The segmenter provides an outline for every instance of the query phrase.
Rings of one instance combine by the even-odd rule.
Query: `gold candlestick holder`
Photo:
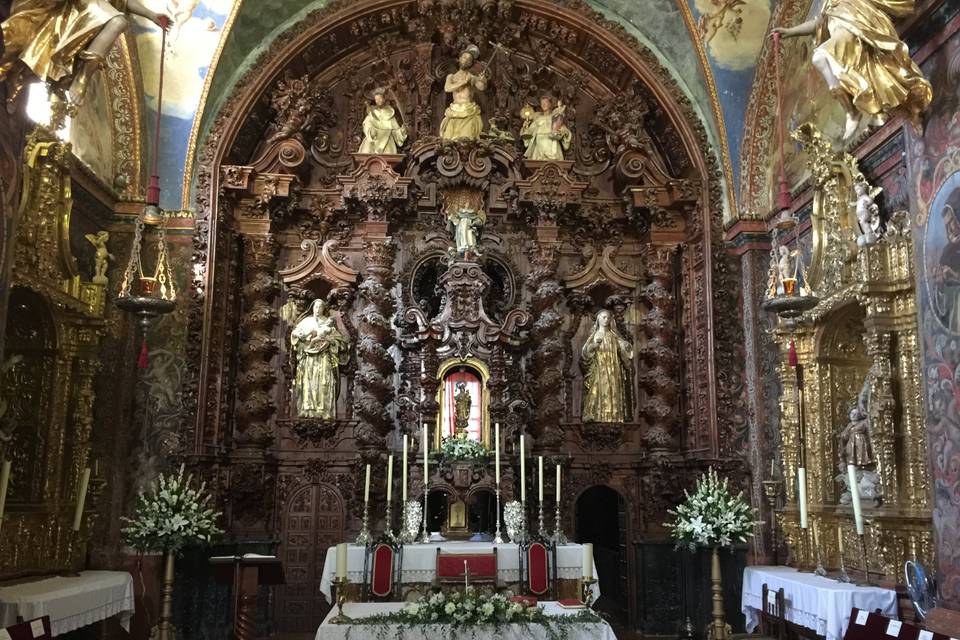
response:
[[[338,608],[338,614],[329,620],[331,624],[347,624],[353,621],[351,618],[343,614],[343,606],[346,601],[346,595],[348,580],[346,576],[335,578],[333,582],[336,593],[336,604]]]
[[[501,494],[499,480],[496,486],[496,529],[495,533],[494,544],[502,544],[503,542],[501,527]]]
[[[777,535],[776,518],[776,506],[780,493],[783,484],[782,481],[770,479],[762,482],[763,490],[770,514],[770,529],[772,557],[774,566],[779,564],[779,547]]]
[[[840,572],[837,578],[837,581],[843,583],[852,583],[853,581],[850,577],[845,568],[844,555],[842,551],[839,551]]]
[[[581,599],[583,603],[587,608],[591,608],[593,603],[593,595],[592,586],[597,583],[597,579],[584,577],[582,579]]]

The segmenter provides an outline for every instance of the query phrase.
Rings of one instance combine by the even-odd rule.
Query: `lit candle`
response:
[[[370,484],[371,468],[370,464],[366,464],[365,476],[364,499],[365,504],[369,502],[369,492]]]
[[[543,501],[543,486],[544,482],[543,471],[543,457],[538,455],[538,499],[541,504]]]
[[[11,460],[4,460],[0,469],[0,527],[2,527],[2,521],[5,510],[5,505],[11,473]]]
[[[558,463],[556,466],[556,502],[558,506],[561,499],[561,468]]]
[[[842,526],[838,526],[838,541],[839,553],[842,557],[844,551],[843,540],[843,531]]]
[[[806,492],[806,472],[804,467],[799,467],[797,470],[798,486],[798,494],[800,514],[800,525],[802,529],[808,529],[807,499]]]
[[[582,572],[584,580],[593,580],[593,543],[583,543],[582,566]]]
[[[393,460],[394,456],[389,454],[388,459],[387,479],[386,490],[386,498],[388,503],[391,503],[392,493]]]
[[[427,426],[425,422],[422,426],[423,459],[424,479],[424,489],[426,493],[428,483],[428,443]]]
[[[336,578],[341,579],[346,577],[347,571],[347,543],[339,543],[336,547]]]
[[[407,500],[407,486],[408,464],[408,435],[404,433],[403,438],[402,472],[402,500],[405,504]]]
[[[73,531],[79,531],[81,527],[82,519],[91,470],[88,466],[82,473],[73,524]]]
[[[852,464],[847,464],[847,470],[855,521],[856,529],[858,535],[865,535],[862,509],[860,499],[859,490],[856,475],[856,467]]]
[[[520,435],[520,479],[521,503],[525,504],[526,498],[525,466],[525,456],[524,435]]]
[[[498,421],[495,425],[495,477],[497,486],[499,487],[501,479],[500,464],[500,437],[499,424]]]

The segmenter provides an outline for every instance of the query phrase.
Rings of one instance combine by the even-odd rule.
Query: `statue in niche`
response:
[[[461,258],[470,253],[477,255],[482,255],[478,243],[481,230],[486,221],[486,216],[484,212],[461,206],[448,215],[448,226],[454,238],[456,255]]]
[[[521,112],[524,122],[520,132],[520,136],[526,148],[525,157],[531,160],[563,160],[565,151],[569,150],[572,137],[571,131],[564,123],[563,119],[565,108],[561,100],[554,107],[554,101],[551,96],[545,95],[540,98],[540,112],[536,113],[528,107]]]
[[[845,458],[847,463],[862,467],[866,466],[872,463],[869,440],[870,421],[866,411],[858,405],[853,407],[849,414],[849,421],[846,427],[840,432],[840,438],[844,445]]]
[[[465,437],[469,424],[470,412],[472,401],[471,396],[465,382],[460,381],[456,385],[456,392],[454,396],[455,416],[455,432],[458,437]]]
[[[875,373],[872,367],[866,377],[849,414],[849,422],[839,434],[840,448],[837,479],[841,482],[844,488],[839,500],[840,504],[849,504],[851,499],[848,475],[846,465],[852,463],[855,467],[859,494],[866,500],[871,500],[878,505],[881,499],[880,478],[876,471],[871,468],[874,462],[871,444],[871,422],[869,416],[869,405],[870,385]]]
[[[907,45],[900,40],[892,19],[910,15],[914,10],[914,0],[826,0],[818,17],[791,28],[776,28],[772,31],[785,37],[814,36],[815,46],[811,62],[823,77],[832,95],[838,99],[846,111],[844,141],[852,138],[865,117],[871,125],[880,126],[892,115],[897,115],[912,123],[917,130],[921,132],[921,118],[932,99],[932,87],[910,56]]]
[[[373,104],[368,106],[367,113],[362,125],[364,137],[358,152],[364,154],[396,154],[407,138],[406,126],[398,122],[396,109],[386,102],[386,90],[378,87],[373,92]]]
[[[109,260],[113,260],[114,256],[109,252],[106,245],[109,239],[109,231],[102,230],[95,234],[85,234],[85,239],[93,245],[95,249],[94,263],[94,274],[92,280],[93,283],[106,285],[108,281],[106,273],[109,266]]]
[[[633,349],[630,343],[618,332],[615,321],[610,311],[602,309],[596,316],[594,326],[581,351],[581,367],[584,372],[584,387],[582,417],[583,422],[621,423],[626,421],[630,410],[628,405],[629,381],[629,363],[633,357]]]
[[[446,75],[444,91],[452,95],[452,101],[445,111],[440,127],[440,137],[444,139],[460,139],[479,140],[483,125],[480,108],[474,100],[474,91],[482,91],[486,89],[488,79],[486,70],[478,74],[473,74],[471,70],[479,54],[479,49],[471,44],[460,55],[458,62],[459,68],[457,72]]]
[[[92,77],[98,70],[106,67],[106,57],[114,42],[129,26],[128,13],[144,17],[166,30],[174,22],[169,15],[152,11],[139,0],[14,0],[9,17],[3,22],[2,27],[5,50],[0,65],[0,80],[7,78],[11,82],[7,102],[11,106],[29,79],[24,74],[28,70],[40,80],[53,83],[68,82],[70,97],[75,104],[80,104]]]
[[[857,239],[857,245],[861,247],[874,244],[879,240],[881,223],[879,209],[875,201],[876,196],[882,191],[882,187],[872,188],[866,181],[858,181],[854,186],[856,200],[849,205],[855,209],[861,233]]]
[[[336,404],[339,388],[339,369],[341,362],[346,362],[346,352],[349,342],[338,329],[325,301],[319,299],[314,301],[310,312],[298,322],[291,334],[291,347],[295,360],[296,373],[294,383],[296,394],[298,416],[331,420],[336,419]]]

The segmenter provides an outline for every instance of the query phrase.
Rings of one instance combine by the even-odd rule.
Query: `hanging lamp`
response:
[[[159,206],[160,193],[158,167],[166,37],[166,30],[162,28],[158,94],[152,169],[145,200],[145,205],[136,220],[130,255],[116,302],[117,307],[137,317],[143,333],[138,361],[139,368],[147,368],[146,334],[153,320],[160,316],[171,312],[175,307],[176,294],[173,275],[170,269],[165,233],[166,216]],[[145,270],[144,249],[152,244],[155,248],[155,262],[153,268]],[[156,242],[145,241],[145,231],[152,230]]]

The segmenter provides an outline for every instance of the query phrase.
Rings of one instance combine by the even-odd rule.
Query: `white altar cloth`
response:
[[[449,627],[444,625],[433,625],[415,628],[400,636],[396,625],[386,625],[386,629],[369,625],[330,624],[328,620],[338,613],[335,606],[316,632],[316,640],[374,640],[378,638],[402,638],[406,640],[449,640],[455,636]],[[473,637],[479,640],[544,640],[548,637],[544,628],[538,625],[509,624],[498,627],[477,626]],[[613,630],[605,620],[599,622],[570,625],[567,640],[616,640]],[[344,615],[354,619],[398,611],[406,604],[402,603],[346,603],[343,610]],[[539,604],[548,615],[564,615],[577,614],[579,610],[562,608],[554,602],[543,602]]]
[[[447,541],[449,542],[404,545],[401,574],[402,584],[428,584],[433,581],[435,573],[437,549],[441,548],[445,553],[489,553],[496,545],[499,580],[504,583],[516,583],[520,581],[519,566],[519,547],[515,544],[496,544],[485,542]],[[579,543],[557,546],[557,578],[563,580],[578,580],[582,578],[582,563],[583,547]],[[349,582],[359,584],[363,582],[365,546],[349,545],[347,556],[347,577]],[[329,547],[326,555],[319,591],[331,602],[332,584],[336,569],[336,547]],[[600,595],[599,582],[592,586],[595,601]],[[597,576],[595,562],[592,575]]]
[[[129,622],[134,612],[134,594],[133,579],[129,573],[114,571],[84,571],[75,577],[59,576],[0,586],[0,628],[16,624],[18,616],[25,621],[49,615],[52,635],[57,636],[117,615],[123,628],[129,632]]]
[[[846,632],[852,607],[872,612],[877,609],[889,617],[897,618],[897,601],[895,591],[878,587],[845,584],[832,579],[798,571],[794,568],[781,566],[753,566],[744,569],[741,609],[746,619],[746,631],[751,632],[758,626],[762,600],[762,587],[765,582],[771,592],[784,588],[785,618],[791,622],[813,630],[828,640],[840,640]]]

